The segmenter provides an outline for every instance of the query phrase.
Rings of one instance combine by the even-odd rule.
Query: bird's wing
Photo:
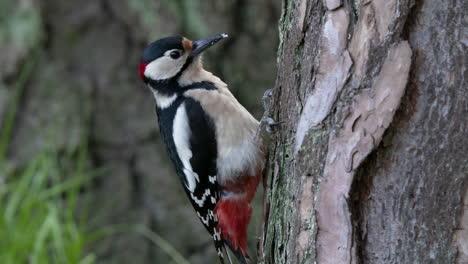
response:
[[[197,214],[201,221],[213,238],[218,255],[222,258],[222,253],[224,249],[224,244],[222,241],[221,233],[217,226],[218,222],[214,211],[219,198],[219,187],[217,179],[217,168],[216,164],[217,156],[217,145],[214,125],[212,120],[205,112],[199,102],[195,101],[194,99],[188,98],[184,103],[186,113],[188,121],[188,128],[189,132],[188,136],[189,148],[191,152],[191,157],[189,157],[190,166],[184,166],[184,173],[187,178],[191,177],[192,183],[186,182],[185,187],[186,191],[193,206],[195,207]]]

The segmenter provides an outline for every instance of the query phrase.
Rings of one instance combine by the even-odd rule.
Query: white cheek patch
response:
[[[175,115],[174,119],[173,128],[173,138],[177,153],[184,167],[183,171],[186,179],[186,186],[189,191],[193,193],[196,187],[196,182],[200,181],[197,173],[193,172],[190,162],[191,157],[192,159],[192,152],[190,147],[189,139],[191,134],[184,102],[178,108]]]
[[[169,79],[175,76],[181,70],[185,63],[187,55],[183,55],[178,59],[175,60],[169,57],[169,55],[172,50],[166,52],[163,56],[153,61],[146,66],[144,74],[147,77],[153,80],[162,80]]]

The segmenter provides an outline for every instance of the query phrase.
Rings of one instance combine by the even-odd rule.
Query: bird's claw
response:
[[[279,125],[283,124],[285,122],[280,121],[276,121],[269,117],[268,117],[263,120],[263,121],[265,124],[265,128],[266,132],[270,133],[274,133]]]
[[[269,101],[268,101],[272,95],[273,93],[273,89],[269,89],[265,91],[263,96],[262,97],[262,102],[265,110],[269,110]]]
[[[264,111],[263,117],[261,119],[259,128],[257,131],[256,137],[259,137],[263,130],[270,134],[275,132],[276,131],[276,127],[282,124],[284,122],[277,122],[272,119],[273,118],[267,117],[270,112],[270,100],[273,93],[274,89],[269,89],[264,92],[262,99],[262,100]]]
[[[263,97],[261,98],[265,98],[263,99],[270,97],[271,96],[273,92],[273,88],[271,89],[269,89],[265,91]]]

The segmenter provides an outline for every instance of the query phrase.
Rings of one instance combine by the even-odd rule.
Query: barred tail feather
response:
[[[214,238],[214,245],[217,252],[218,258],[219,256],[220,264],[224,264],[224,252],[226,252],[226,249],[224,243],[221,239],[218,239],[215,235]]]

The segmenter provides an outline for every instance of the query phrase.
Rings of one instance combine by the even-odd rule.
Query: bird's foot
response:
[[[263,123],[263,126],[266,132],[271,133],[269,134],[276,132],[279,126],[285,122],[280,121],[276,121],[269,117],[265,117],[267,118],[263,118],[261,122]]]
[[[271,89],[269,89],[265,91],[263,96],[262,97],[262,101],[264,109],[265,110],[269,110],[269,106],[270,102],[269,101],[273,93],[273,88]]]
[[[259,137],[262,131],[265,131],[270,134],[276,132],[278,126],[284,122],[277,122],[268,116],[270,112],[270,103],[271,97],[273,93],[273,89],[269,89],[264,92],[264,94],[262,98],[262,102],[264,110],[264,113],[260,121],[259,129],[258,129],[256,137]]]

